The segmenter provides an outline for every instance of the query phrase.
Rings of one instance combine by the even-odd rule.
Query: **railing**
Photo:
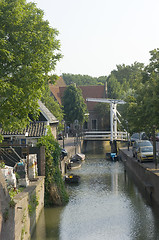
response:
[[[109,131],[86,131],[88,132],[84,132],[83,139],[86,140],[105,140],[110,141],[111,139],[111,132]],[[127,140],[127,136],[128,136],[127,132],[119,132],[115,133],[117,134],[113,133],[113,139],[116,140],[126,141]]]

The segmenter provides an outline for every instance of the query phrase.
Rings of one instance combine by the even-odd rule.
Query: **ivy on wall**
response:
[[[61,149],[58,143],[54,138],[49,127],[47,133],[47,135],[40,138],[38,142],[38,146],[44,146],[45,148],[45,159],[46,157],[45,166],[45,206],[62,205],[63,205],[68,202],[68,195],[65,188],[61,173],[59,168],[59,164],[61,152]]]

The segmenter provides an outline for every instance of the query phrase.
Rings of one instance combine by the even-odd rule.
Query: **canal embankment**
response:
[[[30,239],[30,237],[37,222],[40,214],[44,206],[44,176],[37,177],[35,181],[31,182],[28,187],[24,188],[26,189],[14,197],[14,201],[9,197],[5,180],[0,172],[0,178],[1,182],[0,187],[0,191],[1,195],[0,196],[1,200],[0,209],[1,216],[0,227],[0,239],[4,239],[11,240],[15,239],[18,240],[22,240],[20,239],[26,240]]]
[[[26,187],[23,191],[19,193],[14,197],[14,202],[9,196],[5,180],[0,170],[0,239],[6,239],[10,240],[14,239],[19,240],[23,239],[24,240],[30,239],[30,237],[35,227],[41,212],[44,206],[44,182],[45,178],[44,176],[40,176],[30,183],[28,187]],[[62,148],[66,148],[68,155],[62,159],[61,164],[61,171],[64,176],[66,172],[66,167],[69,162],[70,158],[76,153],[81,153],[81,141],[76,142],[74,138],[66,138],[63,145],[63,140],[58,142]]]
[[[131,147],[129,150],[126,148],[120,148],[119,150],[119,154],[124,164],[125,169],[128,173],[133,179],[135,183],[136,184],[147,199],[154,202],[158,205],[159,205],[159,190],[158,192],[159,186],[159,169],[154,162],[141,163],[137,161],[137,159],[133,157]]]
[[[61,147],[62,148],[66,149],[67,153],[67,157],[66,155],[61,161],[61,170],[63,177],[66,174],[67,170],[67,166],[71,157],[75,155],[77,153],[81,153],[82,145],[83,141],[81,140],[76,141],[76,138],[72,137],[68,137],[63,140],[65,141],[61,140],[58,140],[59,143]]]
[[[93,141],[88,141],[86,149],[84,145],[82,151],[86,157],[85,161],[82,165],[81,168],[73,170],[73,173],[79,175],[81,179],[80,184],[74,185],[66,185],[70,198],[68,204],[62,207],[45,208],[44,212],[41,216],[36,229],[32,237],[32,240],[46,240],[50,239],[63,240],[85,239],[89,240],[96,239],[107,239],[111,240],[118,239],[132,239],[157,240],[159,235],[159,212],[157,206],[150,206],[141,195],[140,192],[132,180],[124,170],[124,165],[122,161],[110,161],[105,158],[105,153],[110,151],[110,146],[109,142]]]

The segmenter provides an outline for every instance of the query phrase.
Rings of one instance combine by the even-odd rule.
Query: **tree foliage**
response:
[[[106,83],[106,79],[107,77],[106,76],[102,76],[98,78],[96,77],[92,77],[87,75],[73,74],[69,74],[63,73],[62,76],[66,84],[66,85],[70,85],[74,83],[78,86],[93,85],[104,85],[105,81]]]
[[[84,123],[84,122],[86,118],[85,113],[87,113],[87,107],[84,101],[81,90],[78,88],[73,84],[73,85],[68,86],[64,93],[64,95],[62,101],[63,106],[64,110],[64,114],[65,114],[64,118],[67,123],[72,123],[76,120],[78,120],[80,124]]]
[[[148,65],[143,69],[142,74],[138,77],[136,86],[135,84],[134,86],[134,90],[135,89],[133,98],[130,97],[130,96],[126,98],[126,102],[128,103],[124,105],[122,110],[123,110],[122,114],[129,124],[130,132],[137,131],[144,131],[148,133],[152,132],[153,125],[155,125],[159,130],[159,107],[158,109],[159,103],[159,58],[159,49],[154,49],[156,50],[150,51],[151,56],[149,65]]]
[[[117,65],[117,70],[113,70],[107,79],[108,93],[108,97],[111,98],[116,99],[114,98],[123,99],[130,95],[134,95],[136,90],[141,82],[143,77],[143,73],[144,65],[145,64],[136,62],[134,64],[130,65],[124,65],[126,64],[121,65]]]
[[[60,44],[57,39],[58,31],[50,27],[48,22],[43,19],[44,15],[43,11],[37,8],[34,3],[26,3],[26,0],[1,0],[0,3],[0,78],[0,123],[4,129],[8,130],[18,129],[24,127],[27,123],[29,119],[28,115],[32,113],[32,116],[37,117],[38,111],[38,100],[41,96],[42,90],[45,83],[49,81],[48,74],[50,71],[55,69],[56,62],[60,59],[61,55],[59,53]]]

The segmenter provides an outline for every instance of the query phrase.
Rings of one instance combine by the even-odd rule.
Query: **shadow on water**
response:
[[[51,240],[55,240],[59,239],[59,234],[60,216],[63,209],[63,207],[55,207],[53,208],[46,208],[42,210],[39,220],[33,235],[31,239],[34,240],[46,240],[44,239]]]
[[[105,157],[105,153],[110,151],[110,146],[109,142],[89,142],[85,147],[84,151],[86,155],[86,159],[83,163],[81,168],[73,171],[75,174],[81,175],[81,184],[74,186],[67,185],[67,189],[70,195],[70,200],[66,207],[61,208],[57,207],[57,208],[44,209],[41,215],[34,234],[31,240],[99,240],[149,240],[155,240],[159,239],[159,212],[158,208],[149,206],[131,180],[125,172],[122,162],[117,162],[107,161]]]

